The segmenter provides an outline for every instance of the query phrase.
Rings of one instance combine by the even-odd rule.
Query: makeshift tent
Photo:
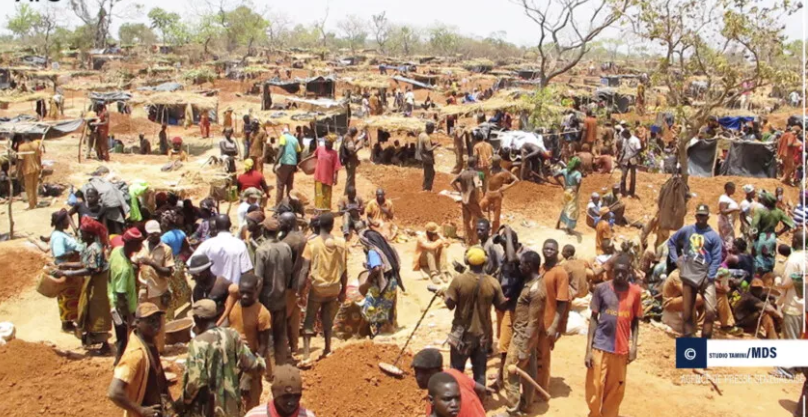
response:
[[[634,104],[634,97],[617,92],[614,88],[602,88],[596,90],[594,94],[595,99],[599,101],[603,101],[607,103],[607,105],[611,105],[615,107],[619,113],[627,113],[631,105]]]
[[[292,101],[302,106],[309,106],[308,110],[300,108],[296,110],[287,110],[272,112],[262,112],[258,117],[262,120],[275,125],[288,124],[315,123],[318,137],[324,136],[331,132],[334,132],[342,135],[346,133],[350,124],[351,113],[349,104],[347,100],[336,100],[320,98],[315,100],[311,99],[305,99],[294,97],[283,97],[287,101]]]
[[[688,160],[688,171],[689,175],[699,177],[713,177],[716,160],[716,156],[718,148],[718,140],[713,139],[707,140],[697,140],[691,141],[687,148]]]
[[[805,127],[808,123],[808,116],[797,115],[793,115],[788,118],[787,123],[787,127],[791,127],[795,125],[800,125],[798,126]]]
[[[47,132],[46,138],[50,138],[59,137],[75,131],[82,126],[83,120],[81,119],[67,120],[47,122],[39,121],[35,118],[27,115],[24,115],[9,119],[0,119],[0,135],[9,137],[15,134],[36,136],[38,138]]]
[[[540,71],[536,70],[528,69],[521,69],[516,71],[517,75],[521,78],[527,80],[531,80],[536,78],[540,75]]]
[[[391,78],[397,82],[407,83],[412,85],[414,89],[427,89],[431,90],[435,88],[430,85],[411,79],[400,76],[394,76]]]
[[[775,159],[776,151],[776,144],[748,141],[734,140],[730,142],[730,147],[726,157],[721,167],[721,175],[753,177],[758,178],[775,178],[777,171],[777,164]]]
[[[729,129],[736,130],[740,130],[743,124],[756,120],[754,116],[734,116],[736,117],[729,116],[726,117],[722,117],[718,119],[718,123],[723,127]]]
[[[193,123],[198,123],[202,112],[207,112],[211,122],[216,122],[217,116],[218,101],[214,98],[190,93],[180,93],[176,92],[170,93],[165,92],[152,95],[148,97],[146,105],[149,120],[158,123],[164,122],[171,125],[179,125],[185,123],[190,120]]]
[[[300,91],[301,85],[305,87],[305,92],[312,94],[316,97],[334,97],[336,86],[336,77],[332,76],[323,77],[323,76],[308,78],[296,78],[293,80],[282,80],[278,78],[269,79],[264,82],[264,90],[268,90],[268,86],[273,86],[278,87],[291,94],[294,94]]]
[[[181,90],[184,88],[182,84],[174,82],[167,82],[154,86],[146,86],[138,87],[137,91],[146,91],[167,92],[171,92]]]
[[[438,75],[426,74],[422,74],[412,73],[411,76],[413,79],[424,84],[428,85],[433,86],[437,85],[438,79],[441,77]]]

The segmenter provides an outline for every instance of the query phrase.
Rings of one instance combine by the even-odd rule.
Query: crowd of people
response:
[[[666,231],[656,220],[644,225],[626,218],[624,198],[636,198],[636,169],[654,159],[654,148],[676,153],[678,127],[665,121],[659,130],[609,120],[601,124],[591,108],[581,121],[570,111],[556,134],[545,134],[542,143],[527,143],[519,149],[495,149],[479,130],[468,130],[461,124],[446,127],[455,142],[455,176],[449,184],[459,195],[465,253],[462,260],[449,259],[450,244],[437,223],[427,223],[414,243],[413,271],[421,271],[452,313],[449,369],[443,370],[443,357],[436,349],[423,349],[412,360],[418,387],[428,390],[428,416],[483,416],[485,396],[504,389],[508,417],[528,411],[535,401],[534,391],[547,401],[550,397],[551,360],[556,343],[565,334],[574,299],[586,299],[589,327],[585,348],[586,402],[592,416],[616,417],[627,388],[626,369],[638,356],[639,321],[656,316],[678,335],[712,337],[715,320],[726,334],[799,339],[805,314],[803,287],[806,193],[792,206],[781,187],[772,193],[744,184],[745,199],[735,202],[736,184],[727,183],[714,211],[704,203],[696,206],[695,223]],[[219,145],[219,160],[237,192],[236,225],[212,195],[196,203],[177,194],[151,191],[146,183],[130,183],[122,204],[110,205],[109,192],[88,184],[71,207],[52,213],[52,277],[64,286],[57,299],[63,331],[76,333],[85,347],[101,355],[115,355],[115,367],[108,397],[129,414],[142,416],[183,415],[313,416],[300,405],[302,386],[299,368],[312,366],[312,340],[322,334],[321,358],[331,355],[334,337],[352,333],[371,338],[397,329],[397,295],[404,287],[394,205],[381,188],[368,198],[359,195],[355,184],[360,152],[369,145],[369,132],[351,128],[341,137],[330,134],[306,148],[303,130],[284,130],[276,141],[251,114],[244,114],[241,152],[235,138],[231,109]],[[547,238],[538,252],[522,244],[515,230],[501,219],[504,194],[519,181],[548,181],[564,190],[556,227],[570,234],[580,233],[579,215],[595,233],[595,259],[577,258],[578,248]],[[186,311],[194,322],[179,398],[172,398],[159,358],[166,350],[166,324]],[[432,192],[435,185],[436,122],[427,121],[406,158],[423,167],[423,191]],[[590,172],[611,172],[617,165],[623,174],[607,195],[593,194],[582,210],[580,187]],[[790,184],[802,162],[793,153],[803,145],[799,129],[779,136],[784,184]],[[22,138],[18,147],[26,188],[37,186],[42,145]],[[102,104],[93,123],[92,146],[99,160],[108,160],[108,116]],[[171,164],[188,160],[181,137],[169,140],[164,124],[158,146]],[[313,162],[313,208],[295,186],[295,175],[306,161]],[[362,247],[363,269],[352,288],[347,261],[353,239]],[[618,243],[614,227],[631,225],[643,229],[638,237]],[[500,358],[495,383],[487,388],[486,373],[491,355]],[[371,148],[371,162],[380,163],[402,157],[401,149],[389,155]],[[513,125],[509,113],[497,112],[492,123],[506,129]],[[269,404],[259,404],[264,381],[271,381],[273,397]],[[409,89],[397,105],[409,116],[414,100]],[[331,201],[343,167],[345,171],[345,194]],[[795,378],[798,369],[776,369],[776,376]],[[266,183],[265,164],[276,173],[275,186]],[[716,135],[714,119],[709,120],[704,135]],[[778,244],[777,238],[790,233],[791,245]],[[512,153],[520,154],[522,166],[512,167]],[[717,231],[707,224],[712,215],[718,215]],[[463,373],[470,360],[473,378]]]

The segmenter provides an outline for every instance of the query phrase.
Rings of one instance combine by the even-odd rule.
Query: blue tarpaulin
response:
[[[742,125],[755,119],[751,116],[734,116],[736,117],[726,116],[718,119],[718,123],[723,127],[729,129],[736,130],[740,130]]]

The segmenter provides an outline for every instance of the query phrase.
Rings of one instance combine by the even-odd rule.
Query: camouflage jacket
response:
[[[195,337],[189,344],[183,383],[182,397],[185,408],[184,417],[222,417],[241,416],[241,394],[239,386],[239,372],[262,372],[266,365],[263,359],[255,357],[245,343],[241,341],[237,331],[227,328],[215,327]],[[208,395],[199,395],[207,390]]]

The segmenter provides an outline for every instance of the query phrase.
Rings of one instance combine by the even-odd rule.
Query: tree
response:
[[[157,7],[150,10],[147,16],[151,22],[151,28],[159,30],[162,35],[162,39],[164,43],[168,43],[168,35],[172,30],[176,30],[175,26],[180,23],[180,15],[173,12],[168,12],[161,8]]]
[[[405,56],[409,56],[414,48],[420,41],[420,35],[417,30],[411,27],[403,25],[399,25],[393,31],[392,42]]]
[[[456,32],[455,29],[442,24],[438,24],[428,29],[428,41],[432,52],[438,54],[445,56],[453,55],[458,51],[459,43],[459,37]]]
[[[109,35],[109,31],[115,7],[125,0],[95,0],[95,6],[88,4],[89,0],[69,0],[69,6],[84,24],[92,28],[94,33],[93,40],[93,46],[96,48],[103,48],[107,46],[107,40]],[[136,9],[140,5],[135,5]],[[98,11],[94,11],[96,6]]]
[[[589,45],[602,31],[618,21],[626,10],[631,0],[546,0],[537,5],[534,0],[518,0],[525,13],[538,27],[538,40],[536,44],[539,62],[539,88],[546,87],[552,79],[569,71],[577,65],[586,53]],[[581,22],[589,22],[586,26]]]
[[[142,23],[128,23],[128,22],[121,25],[118,32],[118,36],[121,43],[125,45],[130,45],[139,44],[150,45],[154,44],[158,39],[150,27]]]
[[[356,52],[357,48],[363,47],[366,41],[368,34],[365,28],[366,23],[362,19],[355,15],[349,15],[338,23],[338,26],[344,35],[344,38],[348,43],[352,53]]]
[[[45,13],[41,13],[38,20],[34,26],[38,39],[37,44],[40,44],[43,55],[46,60],[46,67],[50,61],[52,42],[52,37],[59,23],[58,13],[52,8],[46,8]]]
[[[687,143],[696,137],[714,109],[732,103],[748,90],[771,85],[777,86],[793,82],[797,76],[793,71],[768,65],[762,58],[762,48],[777,45],[782,51],[782,18],[803,6],[785,1],[762,8],[761,0],[643,0],[637,13],[630,18],[636,34],[662,47],[662,53],[651,79],[655,83],[662,83],[668,90],[668,101],[674,108],[679,119],[687,121],[688,126],[678,136],[679,162],[686,183],[688,178]],[[689,94],[689,81],[697,75],[707,83],[706,93],[698,103],[691,101]],[[731,64],[730,52],[743,55],[742,64]]]
[[[268,39],[271,47],[276,48],[281,48],[289,40],[290,32],[289,28],[292,22],[285,13],[279,12],[271,12],[268,19],[269,23],[267,30]]]
[[[327,43],[329,35],[326,30],[325,27],[329,14],[329,8],[330,7],[326,6],[325,14],[324,14],[323,18],[314,22],[314,25],[317,31],[319,37],[321,41],[321,48],[327,48]]]
[[[242,5],[226,14],[226,19],[229,23],[226,31],[229,43],[247,47],[247,57],[253,53],[253,46],[255,42],[264,42],[267,38],[267,30],[269,23],[262,15],[255,12],[249,7]]]
[[[386,50],[385,46],[390,38],[390,31],[389,22],[386,16],[386,12],[383,12],[377,15],[372,15],[373,32],[375,37],[376,42],[381,52],[385,54]]]
[[[14,35],[20,39],[22,39],[30,35],[34,28],[39,22],[42,19],[40,13],[31,8],[31,6],[25,3],[21,3],[16,7],[14,16],[10,16],[6,26]]]

